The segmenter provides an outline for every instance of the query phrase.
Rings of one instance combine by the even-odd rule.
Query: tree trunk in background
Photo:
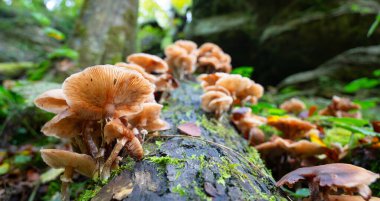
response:
[[[174,200],[178,201],[195,200],[249,200],[286,200],[280,191],[275,185],[272,177],[255,149],[248,146],[247,141],[236,132],[229,122],[229,118],[226,114],[220,122],[215,120],[212,115],[205,114],[200,107],[200,97],[203,91],[198,84],[188,81],[182,81],[180,87],[172,92],[171,96],[162,112],[162,118],[171,123],[171,129],[160,133],[167,137],[152,137],[148,135],[143,145],[145,156],[143,160],[136,162],[129,160],[123,162],[124,170],[101,189],[91,201],[110,201],[114,195],[125,193],[128,197],[124,201],[135,200],[155,201]],[[177,126],[188,122],[195,122],[201,129],[201,137],[192,137],[178,134]]]
[[[97,64],[111,64],[123,60],[126,55],[135,52],[136,43],[137,19],[138,15],[138,0],[114,0],[110,1],[100,0],[86,0],[83,5],[80,16],[77,22],[73,37],[70,42],[71,46],[79,52],[80,57],[77,65],[81,68]]]

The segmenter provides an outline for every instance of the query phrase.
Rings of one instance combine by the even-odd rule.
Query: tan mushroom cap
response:
[[[48,136],[52,136],[60,138],[70,138],[80,134],[82,131],[84,121],[77,118],[75,114],[69,110],[66,110],[66,111],[59,113],[44,125],[41,130],[44,134]]]
[[[317,127],[315,125],[297,118],[293,117],[269,117],[268,120],[268,125],[275,127],[277,129],[283,133],[283,137],[287,139],[293,139],[305,137],[307,132],[308,131]]]
[[[368,186],[368,185],[372,183],[379,178],[379,175],[360,167],[349,164],[339,163],[334,163],[330,164],[311,167],[300,168],[293,171],[287,174],[278,181],[276,185],[281,186],[285,184],[291,186],[297,182],[301,180],[306,180],[316,182],[323,187],[342,188],[351,192],[354,190],[358,192],[364,199],[369,199],[371,196],[371,191]]]
[[[360,109],[360,105],[353,103],[350,99],[346,98],[341,98],[337,96],[334,96],[330,105],[329,105],[318,113],[321,115],[331,116],[342,117],[361,118],[361,112],[357,111],[353,113],[350,111],[352,111]]]
[[[205,93],[206,92],[211,91],[217,91],[225,93],[226,95],[230,95],[230,92],[226,89],[225,88],[220,86],[215,86],[215,85],[213,86],[209,86],[204,88]]]
[[[104,128],[104,139],[107,144],[110,144],[113,140],[124,136],[125,130],[126,128],[119,119],[114,119],[108,122],[107,123]],[[129,138],[130,141],[134,136],[133,136],[128,136]]]
[[[147,100],[154,91],[154,85],[147,80],[143,78],[141,74],[137,72],[110,65],[100,65],[87,68],[81,72],[72,75],[63,82],[63,90],[66,97],[66,100],[71,110],[75,112],[81,119],[96,120],[106,117],[110,117],[114,116],[119,117],[138,112],[142,109],[141,104]]]
[[[194,53],[197,49],[197,44],[192,41],[186,40],[177,40],[174,44],[180,47],[185,50],[186,50],[187,53],[190,54]]]
[[[231,64],[231,58],[228,54],[224,53],[222,49],[218,46],[216,44],[210,43],[205,43],[199,48],[198,57],[198,64],[197,62],[198,67],[210,67],[210,66],[216,71],[229,73],[232,69],[230,62]]]
[[[221,78],[230,75],[226,73],[222,73],[218,72],[219,73],[207,74],[202,74],[198,76],[197,80],[200,82],[201,82],[201,86],[204,88],[215,85],[217,81]]]
[[[365,201],[361,196],[345,195],[329,195],[328,198],[329,196],[329,201]],[[376,197],[370,197],[372,198],[368,200],[370,201],[380,201],[380,198]],[[307,198],[303,199],[303,201],[311,201],[311,199],[310,198]]]
[[[136,53],[128,56],[127,59],[128,62],[136,64],[144,68],[146,72],[150,73],[154,72],[158,73],[162,73],[167,72],[169,68],[167,64],[164,60],[157,56],[149,54],[143,53]]]
[[[227,111],[230,107],[233,101],[233,100],[231,97],[224,93],[219,91],[209,91],[207,92],[201,96],[201,106],[204,111],[209,112],[218,112]]]
[[[215,85],[217,86],[221,86],[227,89],[232,94],[238,94],[250,86],[251,82],[251,80],[247,78],[240,76],[242,75],[230,74],[232,75],[225,76],[216,81]]]
[[[34,101],[35,105],[41,109],[50,112],[57,114],[67,109],[69,107],[68,106],[65,99],[64,94],[62,89],[53,89],[45,92],[38,96]]]
[[[282,109],[289,113],[299,113],[304,110],[306,109],[305,103],[300,100],[296,98],[293,98],[284,102],[280,105],[280,109]]]
[[[199,53],[198,51],[199,56],[207,56],[213,53],[214,52],[219,52],[223,50],[217,45],[213,43],[208,42],[203,44],[202,44],[199,49]]]
[[[268,121],[265,119],[267,118],[252,114],[252,112],[250,108],[245,107],[241,107],[233,110],[231,119],[239,131],[243,134],[244,138],[249,139],[251,134],[250,133],[252,129],[262,125]],[[255,130],[257,135],[261,131]]]
[[[175,89],[179,87],[179,83],[171,74],[165,73],[157,77],[156,81],[155,82],[156,87],[156,91],[170,91]]]
[[[136,64],[131,64],[120,62],[118,63],[116,63],[115,66],[122,67],[130,70],[134,70],[140,73],[143,77],[151,82],[151,83],[155,83],[157,79],[155,76],[146,72],[145,69],[140,66]]]
[[[163,107],[163,105],[156,103],[143,103],[143,108],[141,112],[135,114],[129,115],[126,117],[129,123],[133,126],[141,129],[145,129],[149,131],[154,131],[165,130],[170,128],[170,125],[165,121],[161,119],[160,118],[160,114]]]
[[[77,172],[81,174],[90,178],[94,175],[96,168],[96,163],[94,159],[88,155],[84,154],[80,154],[68,151],[55,149],[42,149],[40,150],[43,161],[51,167],[54,168],[62,168],[71,167]]]
[[[196,44],[190,41],[180,40],[179,40],[165,48],[165,53],[166,57],[165,60],[173,71],[181,72],[184,74],[190,74],[194,72],[196,68],[195,63],[196,65],[197,55]]]

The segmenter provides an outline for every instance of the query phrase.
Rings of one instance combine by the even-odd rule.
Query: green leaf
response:
[[[192,3],[192,0],[171,0],[172,6],[179,14],[184,15],[186,11],[186,9],[190,7]]]
[[[273,108],[269,108],[268,111],[269,115],[281,116],[286,114],[286,111],[282,110],[283,109]]]
[[[240,67],[234,68],[231,73],[232,74],[239,74],[244,77],[251,77],[252,74],[254,70],[254,67],[250,66],[242,66]]]
[[[344,87],[344,91],[348,93],[353,93],[358,91],[362,89],[368,89],[373,88],[380,84],[380,81],[377,79],[372,79],[364,77],[365,78],[360,78],[355,80],[351,82],[345,86]]]
[[[59,58],[65,57],[70,59],[73,60],[77,60],[79,56],[79,53],[76,51],[70,48],[68,48],[62,47],[64,48],[60,48],[56,49],[52,52],[48,54],[48,58],[50,59]]]
[[[32,159],[32,157],[28,155],[16,155],[14,159],[14,163],[17,165],[20,165],[25,164],[31,161]]]
[[[309,197],[310,195],[310,190],[307,188],[299,188],[301,189],[297,189],[294,195],[294,196],[298,198],[302,198]]]
[[[379,102],[379,99],[371,99],[367,100],[356,100],[353,102],[360,105],[362,110],[366,110],[371,108],[375,108],[377,106],[377,102]]]
[[[380,133],[375,132],[368,129],[355,126],[349,125],[342,123],[336,123],[335,125],[339,127],[344,128],[351,131],[356,133],[360,133],[368,136],[380,137]]]
[[[377,15],[374,22],[372,24],[370,28],[367,33],[367,37],[370,37],[375,31],[379,25],[380,21],[380,13],[378,14]]]
[[[46,35],[59,41],[64,40],[65,38],[65,34],[58,30],[51,27],[47,27],[43,30]]]
[[[62,168],[57,169],[53,168],[52,168],[40,175],[40,180],[42,184],[43,182],[43,184],[51,181],[57,179],[55,178],[59,178],[57,177],[64,172],[64,169]]]
[[[4,162],[4,163],[0,165],[0,175],[1,175],[5,174],[9,171],[10,167],[9,163]]]
[[[373,72],[373,74],[374,76],[379,77],[380,77],[380,69],[376,70]]]
[[[36,12],[34,12],[33,11],[32,16],[41,26],[50,26],[51,22],[49,18],[47,18],[44,14]]]
[[[352,125],[360,127],[367,126],[370,124],[368,120],[363,119],[359,119],[346,117],[342,117],[338,118],[339,117],[323,116],[314,116],[314,117],[310,119],[314,120],[318,120],[327,121],[333,123],[342,123],[350,125]]]

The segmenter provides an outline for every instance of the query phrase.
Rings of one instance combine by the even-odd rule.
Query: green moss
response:
[[[101,189],[101,187],[100,186],[96,186],[95,189],[91,189],[83,191],[78,198],[78,201],[87,201],[92,199]]]
[[[178,184],[178,185],[172,188],[171,191],[178,194],[183,197],[187,195],[186,191],[187,190],[180,185],[182,184]]]
[[[186,160],[185,159],[173,158],[169,156],[162,156],[160,157],[154,156],[150,157],[146,157],[145,160],[147,160],[158,165],[158,170],[160,174],[164,173],[165,169],[167,165],[173,165],[177,167],[178,168],[182,169],[185,165]]]
[[[243,173],[239,170],[236,168],[241,165],[237,164],[234,164],[230,162],[227,158],[223,157],[221,157],[222,163],[218,163],[216,164],[220,170],[220,176],[217,181],[217,183],[224,185],[225,185],[225,179],[229,179],[232,175],[237,178],[241,180],[243,183],[249,177]]]
[[[162,144],[164,143],[161,141],[157,141],[159,140],[155,141],[156,146],[157,144],[158,149],[160,149]]]
[[[212,199],[211,197],[207,196],[207,195],[202,188],[201,188],[197,186],[196,185],[195,181],[193,184],[194,184],[194,191],[195,193],[199,198],[201,200],[211,201]]]

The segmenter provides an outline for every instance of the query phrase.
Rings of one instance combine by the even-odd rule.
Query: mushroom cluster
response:
[[[284,102],[280,105],[280,109],[284,110],[289,113],[298,114],[304,110],[306,109],[306,105],[300,100],[296,98],[293,98]]]
[[[171,69],[175,74],[175,75],[181,79],[183,79],[185,75],[192,74],[196,69],[197,54],[198,54],[197,46],[194,42],[186,40],[179,40],[172,44],[170,45],[165,48],[165,53],[166,57],[165,60],[168,64]]]
[[[148,80],[157,87],[155,89],[155,94],[159,102],[163,102],[168,96],[171,91],[179,87],[179,83],[178,82],[169,71],[168,64],[164,60],[157,56],[144,53],[137,53],[127,56],[127,63],[120,62],[115,64],[117,66],[132,70],[135,70],[142,74],[144,78]]]
[[[360,105],[353,103],[350,99],[346,98],[341,98],[337,96],[334,96],[330,105],[329,105],[318,113],[321,115],[329,116],[342,117],[361,118],[361,112],[357,110],[360,109]]]
[[[205,92],[201,97],[202,101],[202,107],[205,111],[210,112],[215,112],[216,116],[219,117],[223,111],[228,111],[233,104],[238,104],[243,105],[246,103],[256,104],[259,98],[261,98],[264,92],[263,87],[248,78],[233,74],[221,73],[215,73],[211,74],[202,74],[197,78]]]
[[[111,169],[117,167],[124,153],[138,160],[143,159],[143,150],[140,140],[140,135],[153,131],[168,129],[168,124],[159,117],[162,106],[151,99],[155,89],[148,76],[137,65],[130,68],[123,68],[111,65],[99,65],[97,66],[89,67],[78,73],[72,75],[65,80],[61,89],[50,90],[37,97],[35,101],[36,106],[44,110],[55,113],[55,117],[43,126],[42,131],[45,135],[69,139],[75,152],[51,149],[42,149],[41,154],[44,161],[53,168],[65,168],[65,175],[61,178],[63,183],[62,193],[64,200],[69,198],[67,194],[67,185],[71,180],[72,172],[75,171],[88,177],[100,177],[104,179],[109,178]]]
[[[206,43],[201,46],[200,47],[198,52],[197,65],[198,70],[203,73],[220,72],[230,73],[232,69],[231,64],[231,58],[228,54],[224,53],[222,49],[217,45],[212,43]]]
[[[315,201],[327,201],[332,200],[329,194],[335,192],[340,189],[350,194],[354,193],[358,193],[363,199],[368,200],[371,198],[371,189],[367,186],[377,180],[380,176],[372,172],[357,166],[341,163],[334,163],[330,164],[310,167],[300,168],[291,172],[287,174],[283,177],[277,182],[277,186],[287,185],[291,187],[296,183],[303,180],[307,181],[309,185],[310,193],[310,200]]]

